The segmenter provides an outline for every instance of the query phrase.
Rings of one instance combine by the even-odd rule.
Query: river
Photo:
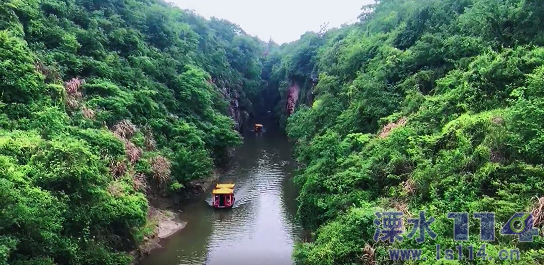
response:
[[[180,218],[188,223],[184,229],[161,242],[163,248],[154,250],[139,264],[144,265],[194,265],[198,264],[221,265],[293,265],[291,256],[294,244],[301,234],[301,229],[294,218],[297,208],[296,199],[298,192],[292,181],[296,166],[291,155],[291,145],[285,136],[271,129],[258,136],[253,133],[245,133],[243,145],[238,147],[228,169],[220,178],[220,183],[235,183],[235,206],[228,210],[216,210],[211,207],[211,194],[206,194],[198,201],[184,206]]]

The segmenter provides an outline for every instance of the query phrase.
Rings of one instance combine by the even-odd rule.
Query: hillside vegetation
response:
[[[295,253],[296,264],[390,264],[388,248],[422,249],[426,261],[413,261],[406,264],[436,264],[435,244],[456,250],[456,245],[474,246],[474,264],[489,264],[476,255],[480,246],[487,243],[486,255],[494,258],[493,264],[544,264],[544,244],[542,228],[544,221],[544,170],[542,156],[544,152],[543,124],[544,116],[544,4],[535,0],[383,0],[364,8],[359,23],[320,33],[306,33],[299,41],[281,46],[268,60],[272,84],[286,100],[288,83],[298,83],[301,93],[295,113],[286,120],[288,135],[297,141],[296,157],[301,167],[296,177],[296,183],[301,187],[299,215],[304,226],[313,233],[312,241],[297,245]],[[376,242],[372,239],[377,227],[374,223],[378,211],[402,211],[405,226],[404,241],[392,243]],[[532,212],[541,236],[534,237],[534,241],[520,243],[516,236],[503,236],[498,232],[515,212]],[[426,211],[426,218],[436,217],[430,228],[438,235],[433,241],[426,233],[424,244],[406,237],[412,227],[406,218],[417,218],[421,210]],[[448,212],[469,212],[469,241],[453,241],[453,220],[447,218]],[[480,241],[480,220],[471,217],[475,212],[495,212],[495,242]],[[499,249],[521,249],[521,261],[501,261],[497,259]],[[442,261],[442,264],[466,264],[470,261]],[[314,74],[318,77],[317,86],[312,78]],[[285,109],[285,101],[278,105]]]
[[[485,242],[488,257],[497,257],[499,249],[521,249],[521,261],[492,261],[498,264],[544,264],[544,238],[520,243],[517,237],[500,235],[499,231],[515,212],[533,212],[533,222],[543,236],[544,212],[544,135],[544,27],[544,5],[538,0],[383,0],[363,8],[359,23],[334,29],[306,33],[298,41],[280,46],[260,41],[228,21],[204,18],[157,0],[4,0],[0,8],[0,264],[26,265],[67,264],[131,264],[132,258],[127,253],[137,248],[150,231],[148,192],[181,192],[189,182],[210,176],[215,166],[224,163],[229,149],[242,141],[237,131],[251,115],[262,114],[274,107],[281,124],[296,143],[295,155],[300,166],[295,180],[301,189],[298,215],[304,227],[312,233],[311,241],[297,244],[294,255],[297,265],[390,264],[388,248],[423,249],[424,260],[406,264],[436,264],[435,244],[450,248],[474,245],[475,264],[489,264],[475,254]],[[376,212],[402,211],[405,228],[403,242],[374,242]],[[430,227],[438,236],[432,240],[427,233],[423,244],[406,237],[412,227],[407,218],[417,218],[422,210],[436,219]],[[450,212],[469,212],[469,241],[453,241],[453,221],[446,216]],[[471,215],[478,212],[495,212],[495,242],[479,241],[480,221]],[[466,264],[470,261],[440,261],[444,264]],[[296,104],[295,113],[285,112]]]
[[[229,22],[217,19],[207,20],[195,14],[175,8],[158,0],[4,0],[0,5],[0,209],[0,264],[22,265],[39,264],[130,264],[131,259],[127,252],[134,249],[150,231],[146,223],[149,206],[145,194],[152,185],[165,191],[178,192],[190,181],[211,176],[215,164],[223,162],[228,149],[242,141],[229,114],[240,122],[254,111],[251,103],[262,85],[261,73],[264,45],[258,40],[245,34],[239,27]]]

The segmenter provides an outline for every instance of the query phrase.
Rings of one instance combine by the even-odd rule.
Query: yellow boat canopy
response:
[[[263,127],[263,125],[261,124],[255,124],[255,127]]]
[[[228,194],[233,194],[233,190],[231,189],[225,188],[222,188],[218,189],[214,189],[212,193],[215,194],[221,195]]]
[[[235,184],[217,184],[216,187],[216,189],[222,189],[224,188],[229,189],[233,189],[235,186]]]

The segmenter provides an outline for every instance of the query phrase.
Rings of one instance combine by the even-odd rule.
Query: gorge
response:
[[[28,265],[63,264],[130,264],[137,261],[142,246],[158,244],[152,239],[185,227],[163,244],[168,248],[156,251],[144,261],[215,262],[227,257],[243,263],[261,256],[277,254],[285,264],[312,265],[356,264],[396,264],[389,255],[391,249],[422,249],[422,264],[468,264],[472,261],[437,261],[432,252],[437,244],[454,247],[453,224],[448,212],[495,213],[496,227],[503,227],[515,212],[531,213],[528,223],[541,234],[521,243],[515,236],[496,233],[496,240],[487,242],[487,255],[496,257],[501,249],[520,249],[519,261],[492,261],[501,264],[544,264],[544,168],[542,157],[544,54],[544,5],[538,0],[382,0],[362,7],[359,22],[319,32],[306,32],[296,41],[280,45],[248,35],[240,26],[220,18],[209,19],[159,0],[7,0],[0,2],[0,220],[0,264]],[[401,212],[407,233],[411,230],[409,219],[419,216],[420,210],[435,218],[431,226],[438,237],[420,244],[412,238],[392,243],[374,240],[377,212]],[[206,207],[206,188],[218,181],[239,181],[244,204],[222,215]],[[471,219],[467,244],[481,245],[479,223]],[[253,123],[265,122],[266,131],[261,139],[250,132]],[[269,238],[277,252],[259,248]],[[229,235],[240,242],[241,248],[230,246]],[[159,222],[171,222],[172,228],[164,231]],[[232,247],[232,256],[222,247],[223,243]],[[164,209],[181,216],[180,223]],[[195,255],[175,253],[186,249]],[[243,248],[252,250],[244,257]]]

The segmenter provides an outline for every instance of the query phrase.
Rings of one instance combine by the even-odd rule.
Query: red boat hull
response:
[[[217,209],[225,209],[232,208],[235,202],[235,199],[233,195],[215,195],[212,203],[212,207],[216,208]]]

